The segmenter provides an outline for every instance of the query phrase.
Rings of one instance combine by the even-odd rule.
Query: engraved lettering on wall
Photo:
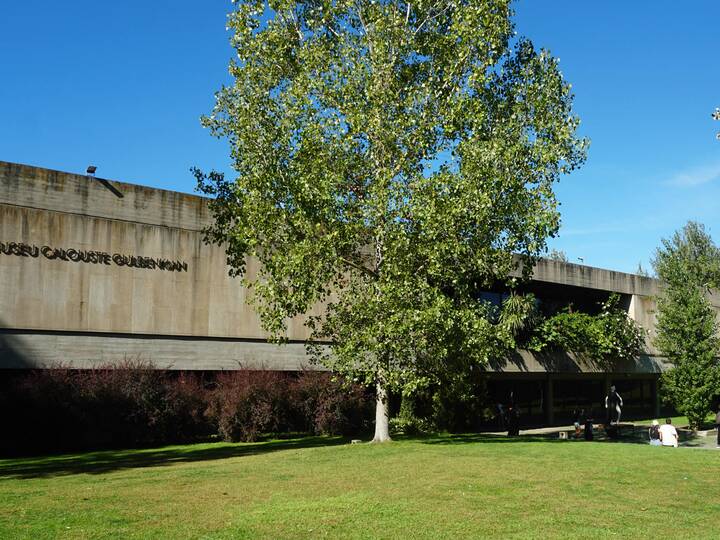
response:
[[[106,252],[71,248],[59,248],[14,242],[0,242],[0,254],[37,258],[41,255],[46,259],[73,262],[80,262],[92,264],[113,265],[126,267],[181,272],[188,272],[188,264],[184,261],[133,255],[126,255],[117,253],[111,254]]]

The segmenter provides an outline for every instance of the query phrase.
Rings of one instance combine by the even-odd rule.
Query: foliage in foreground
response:
[[[466,373],[451,374],[445,377],[441,384],[434,384],[403,395],[398,415],[391,419],[391,428],[396,432],[408,435],[443,432],[456,433],[480,432],[496,414],[494,406],[489,400],[487,388],[487,379],[484,373],[479,370],[472,370]]]
[[[219,91],[213,114],[203,120],[214,135],[228,139],[237,179],[196,171],[200,190],[212,196],[211,206],[216,222],[207,230],[209,240],[225,246],[233,272],[243,276],[252,290],[264,326],[276,336],[284,336],[288,318],[307,313],[320,302],[325,302],[323,315],[309,319],[314,341],[332,344],[311,349],[317,359],[337,372],[352,375],[378,387],[378,440],[387,438],[387,389],[410,391],[448,373],[487,363],[488,359],[514,345],[506,329],[492,322],[491,310],[476,294],[499,284],[512,285],[520,259],[525,276],[560,225],[553,183],[584,162],[586,141],[577,138],[570,86],[564,80],[557,60],[525,39],[515,39],[510,0],[392,2],[371,0],[342,0],[334,2],[276,1],[268,11],[264,1],[240,0],[228,19],[238,59],[229,66],[235,83]],[[261,262],[258,275],[245,273],[247,255]]]
[[[327,373],[311,372],[292,374],[273,371],[238,370],[213,376],[155,370],[145,363],[129,362],[85,371],[66,369],[38,370],[3,379],[0,395],[3,435],[0,439],[0,454],[51,452],[64,450],[132,447],[196,441],[215,436],[228,441],[253,441],[262,435],[287,433],[344,434],[353,433],[363,429],[369,418],[370,401],[361,387],[342,383]]]
[[[672,364],[673,368],[663,373],[661,380],[664,398],[680,412],[686,415],[691,425],[697,429],[710,411],[713,402],[720,394],[720,367],[718,363],[720,344],[716,314],[706,296],[709,291],[720,287],[720,252],[702,225],[694,222],[690,222],[668,239],[663,239],[661,247],[657,250],[653,263],[656,273],[666,286],[658,298],[658,313],[656,345]]]

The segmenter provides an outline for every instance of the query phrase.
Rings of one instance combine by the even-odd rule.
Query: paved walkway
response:
[[[608,438],[603,426],[599,424],[594,424],[594,440],[601,441],[638,444],[648,444],[647,433],[649,425],[628,423],[620,423],[620,438]],[[696,434],[686,428],[678,428],[680,439],[679,446],[693,448],[716,449],[717,444],[717,430],[700,431]],[[574,437],[575,429],[573,425],[555,426],[520,430],[520,436],[529,436],[543,438],[560,438],[561,431],[567,433],[568,440],[576,440]],[[492,432],[491,435],[506,436],[508,432]]]

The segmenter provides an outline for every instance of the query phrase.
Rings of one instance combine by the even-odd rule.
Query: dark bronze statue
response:
[[[605,399],[605,407],[607,411],[607,423],[611,425],[620,423],[623,401],[621,397],[616,391],[616,387],[612,385],[608,394]]]

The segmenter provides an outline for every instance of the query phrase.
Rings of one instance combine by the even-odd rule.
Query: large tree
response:
[[[672,368],[663,373],[661,381],[666,398],[678,411],[686,415],[692,427],[697,428],[710,412],[712,401],[720,392],[720,369],[717,364],[720,347],[716,314],[707,297],[708,293],[720,285],[720,252],[701,224],[690,222],[668,239],[662,239],[662,245],[656,252],[653,264],[658,277],[664,282],[664,288],[658,299],[658,313],[656,345],[672,364]]]
[[[287,318],[308,312],[315,304],[324,303],[323,315],[309,319],[313,342],[330,344],[311,351],[325,366],[377,386],[376,441],[388,440],[387,391],[408,391],[440,376],[444,370],[484,363],[501,349],[512,346],[512,333],[503,322],[515,317],[479,300],[479,290],[513,282],[512,273],[522,263],[525,276],[558,228],[559,218],[552,184],[583,161],[585,142],[575,135],[578,122],[571,109],[571,91],[552,55],[515,36],[509,0],[289,0],[265,1],[240,0],[228,20],[238,58],[229,65],[235,84],[219,90],[213,113],[203,121],[214,135],[228,139],[237,178],[197,172],[200,189],[212,196],[215,221],[207,237],[226,246],[230,267],[250,285],[262,322],[275,336],[283,336]],[[244,274],[247,256],[258,257],[262,268],[258,277]]]

